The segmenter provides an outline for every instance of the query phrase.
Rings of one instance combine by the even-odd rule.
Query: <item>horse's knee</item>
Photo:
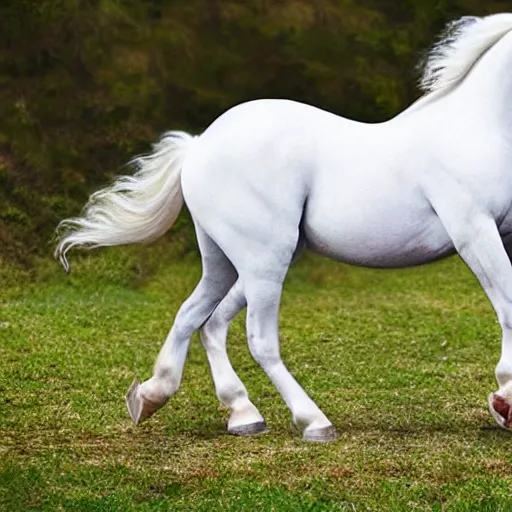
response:
[[[235,284],[231,290],[216,308],[209,318],[201,328],[201,339],[205,349],[214,348],[218,343],[225,344],[225,340],[227,336],[230,323],[237,313],[241,311],[245,305],[245,298],[240,292],[240,288]]]
[[[176,318],[171,330],[171,335],[178,343],[186,339],[190,338],[197,328],[197,320],[195,323],[193,316],[185,315],[178,315]]]
[[[281,363],[281,358],[279,352],[278,346],[269,343],[265,340],[249,334],[248,344],[250,352],[254,360],[263,368],[267,370]]]
[[[217,309],[200,329],[200,338],[204,348],[208,351],[213,350],[219,347],[219,345],[225,345],[225,341],[227,337],[229,321],[225,320],[221,315],[217,314]]]

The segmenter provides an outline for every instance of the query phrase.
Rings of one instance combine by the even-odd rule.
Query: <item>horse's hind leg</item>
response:
[[[200,337],[207,354],[218,398],[231,412],[228,422],[228,432],[235,435],[250,435],[259,433],[266,430],[264,419],[249,398],[246,388],[234,370],[229,360],[226,347],[229,323],[246,305],[245,299],[240,282],[237,282],[218,306],[212,315],[200,330]]]
[[[177,390],[179,386],[191,336],[194,332],[200,328],[232,286],[237,277],[236,273],[232,265],[224,254],[214,242],[208,237],[200,227],[196,226],[197,237],[202,258],[203,274],[197,286],[191,295],[182,305],[176,317],[173,325],[156,361],[152,378],[139,385],[136,381],[131,387],[126,398],[127,407],[131,417],[136,423],[148,417],[164,405]]]
[[[237,270],[241,287],[247,303],[247,334],[250,352],[254,358],[274,384],[292,413],[294,423],[303,430],[304,439],[312,441],[329,441],[335,439],[336,433],[330,421],[307,394],[290,373],[281,360],[279,345],[278,322],[280,301],[283,282],[297,245],[298,228],[283,222],[274,231],[267,229],[265,238],[253,239],[249,236],[243,237],[243,243],[231,244],[227,254]],[[252,232],[259,232],[255,227]],[[257,226],[262,232],[264,228]]]
[[[270,274],[265,276],[258,273],[242,274],[244,292],[247,302],[247,332],[249,347],[252,355],[275,385],[291,411],[294,423],[303,430],[303,439],[310,441],[330,441],[336,439],[336,432],[330,421],[307,394],[286,368],[280,356],[278,332],[278,320],[280,299],[284,277]]]
[[[209,361],[218,398],[231,412],[228,422],[228,432],[235,435],[253,435],[267,430],[263,418],[258,410],[250,400],[246,388],[234,370],[229,360],[226,347],[229,324],[236,315],[247,306],[241,282],[237,282],[217,307],[212,315],[200,330],[200,336]],[[305,243],[302,237],[296,247],[293,259],[297,257],[304,247]]]

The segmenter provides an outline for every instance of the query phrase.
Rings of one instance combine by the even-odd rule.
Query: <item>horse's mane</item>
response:
[[[423,92],[428,93],[445,90],[461,82],[467,75],[486,51],[494,45],[512,29],[512,14],[497,14],[481,18],[477,17],[465,17],[448,24],[440,39],[432,48],[422,64],[423,72],[420,82],[420,88]]]

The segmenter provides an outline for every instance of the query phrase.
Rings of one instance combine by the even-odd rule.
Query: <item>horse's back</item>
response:
[[[347,133],[355,140],[359,138],[352,132],[359,130],[363,124],[343,118],[309,105],[289,100],[264,99],[252,101],[235,106],[220,116],[197,139],[194,150],[187,157],[182,173],[185,193],[192,195],[192,188],[197,188],[195,182],[214,184],[220,181],[236,186],[242,184],[250,188],[264,188],[267,194],[275,192],[286,192],[281,187],[286,187],[289,195],[296,188],[307,188],[317,170],[322,141],[336,133],[341,134],[337,143],[344,143]],[[354,145],[349,141],[345,141],[350,146]]]
[[[199,137],[185,162],[182,174],[183,194],[193,216],[205,229],[220,230],[212,224],[222,222],[228,230],[266,241],[272,232],[296,231],[299,222],[312,249],[335,259],[365,266],[400,267],[426,263],[454,252],[453,245],[424,191],[423,181],[427,173],[437,172],[430,156],[439,134],[438,124],[443,114],[443,108],[432,105],[423,113],[438,113],[422,119],[422,112],[386,123],[371,125],[348,120],[313,107],[288,100],[259,100],[237,106],[221,116]]]

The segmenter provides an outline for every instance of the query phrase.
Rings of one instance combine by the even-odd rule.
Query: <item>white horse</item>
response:
[[[512,236],[512,14],[500,14],[481,18],[464,18],[450,25],[446,36],[433,48],[426,63],[421,85],[425,95],[406,111],[388,122],[373,125],[355,122],[297,102],[282,100],[260,100],[239,105],[225,113],[197,138],[181,132],[167,132],[155,146],[152,153],[134,160],[137,172],[92,195],[81,217],[62,222],[64,229],[55,254],[66,270],[70,270],[65,253],[74,246],[94,247],[153,241],[171,227],[185,201],[193,218],[202,259],[203,275],[194,291],[180,309],[155,364],[153,376],[142,384],[133,382],[126,399],[130,415],[136,423],[160,409],[178,389],[191,336],[198,328],[211,368],[218,398],[231,410],[227,431],[244,436],[265,430],[265,422],[230,363],[225,349],[229,322],[247,305],[247,334],[250,351],[281,394],[307,441],[328,441],[337,437],[333,425],[284,366],[279,353],[278,314],[283,281],[292,259],[304,246],[336,260],[367,267],[394,268],[423,264],[458,252],[479,280],[494,307],[503,331],[502,354],[496,372],[499,390],[489,396],[490,411],[500,426],[512,428],[512,268],[507,252],[507,238]]]

